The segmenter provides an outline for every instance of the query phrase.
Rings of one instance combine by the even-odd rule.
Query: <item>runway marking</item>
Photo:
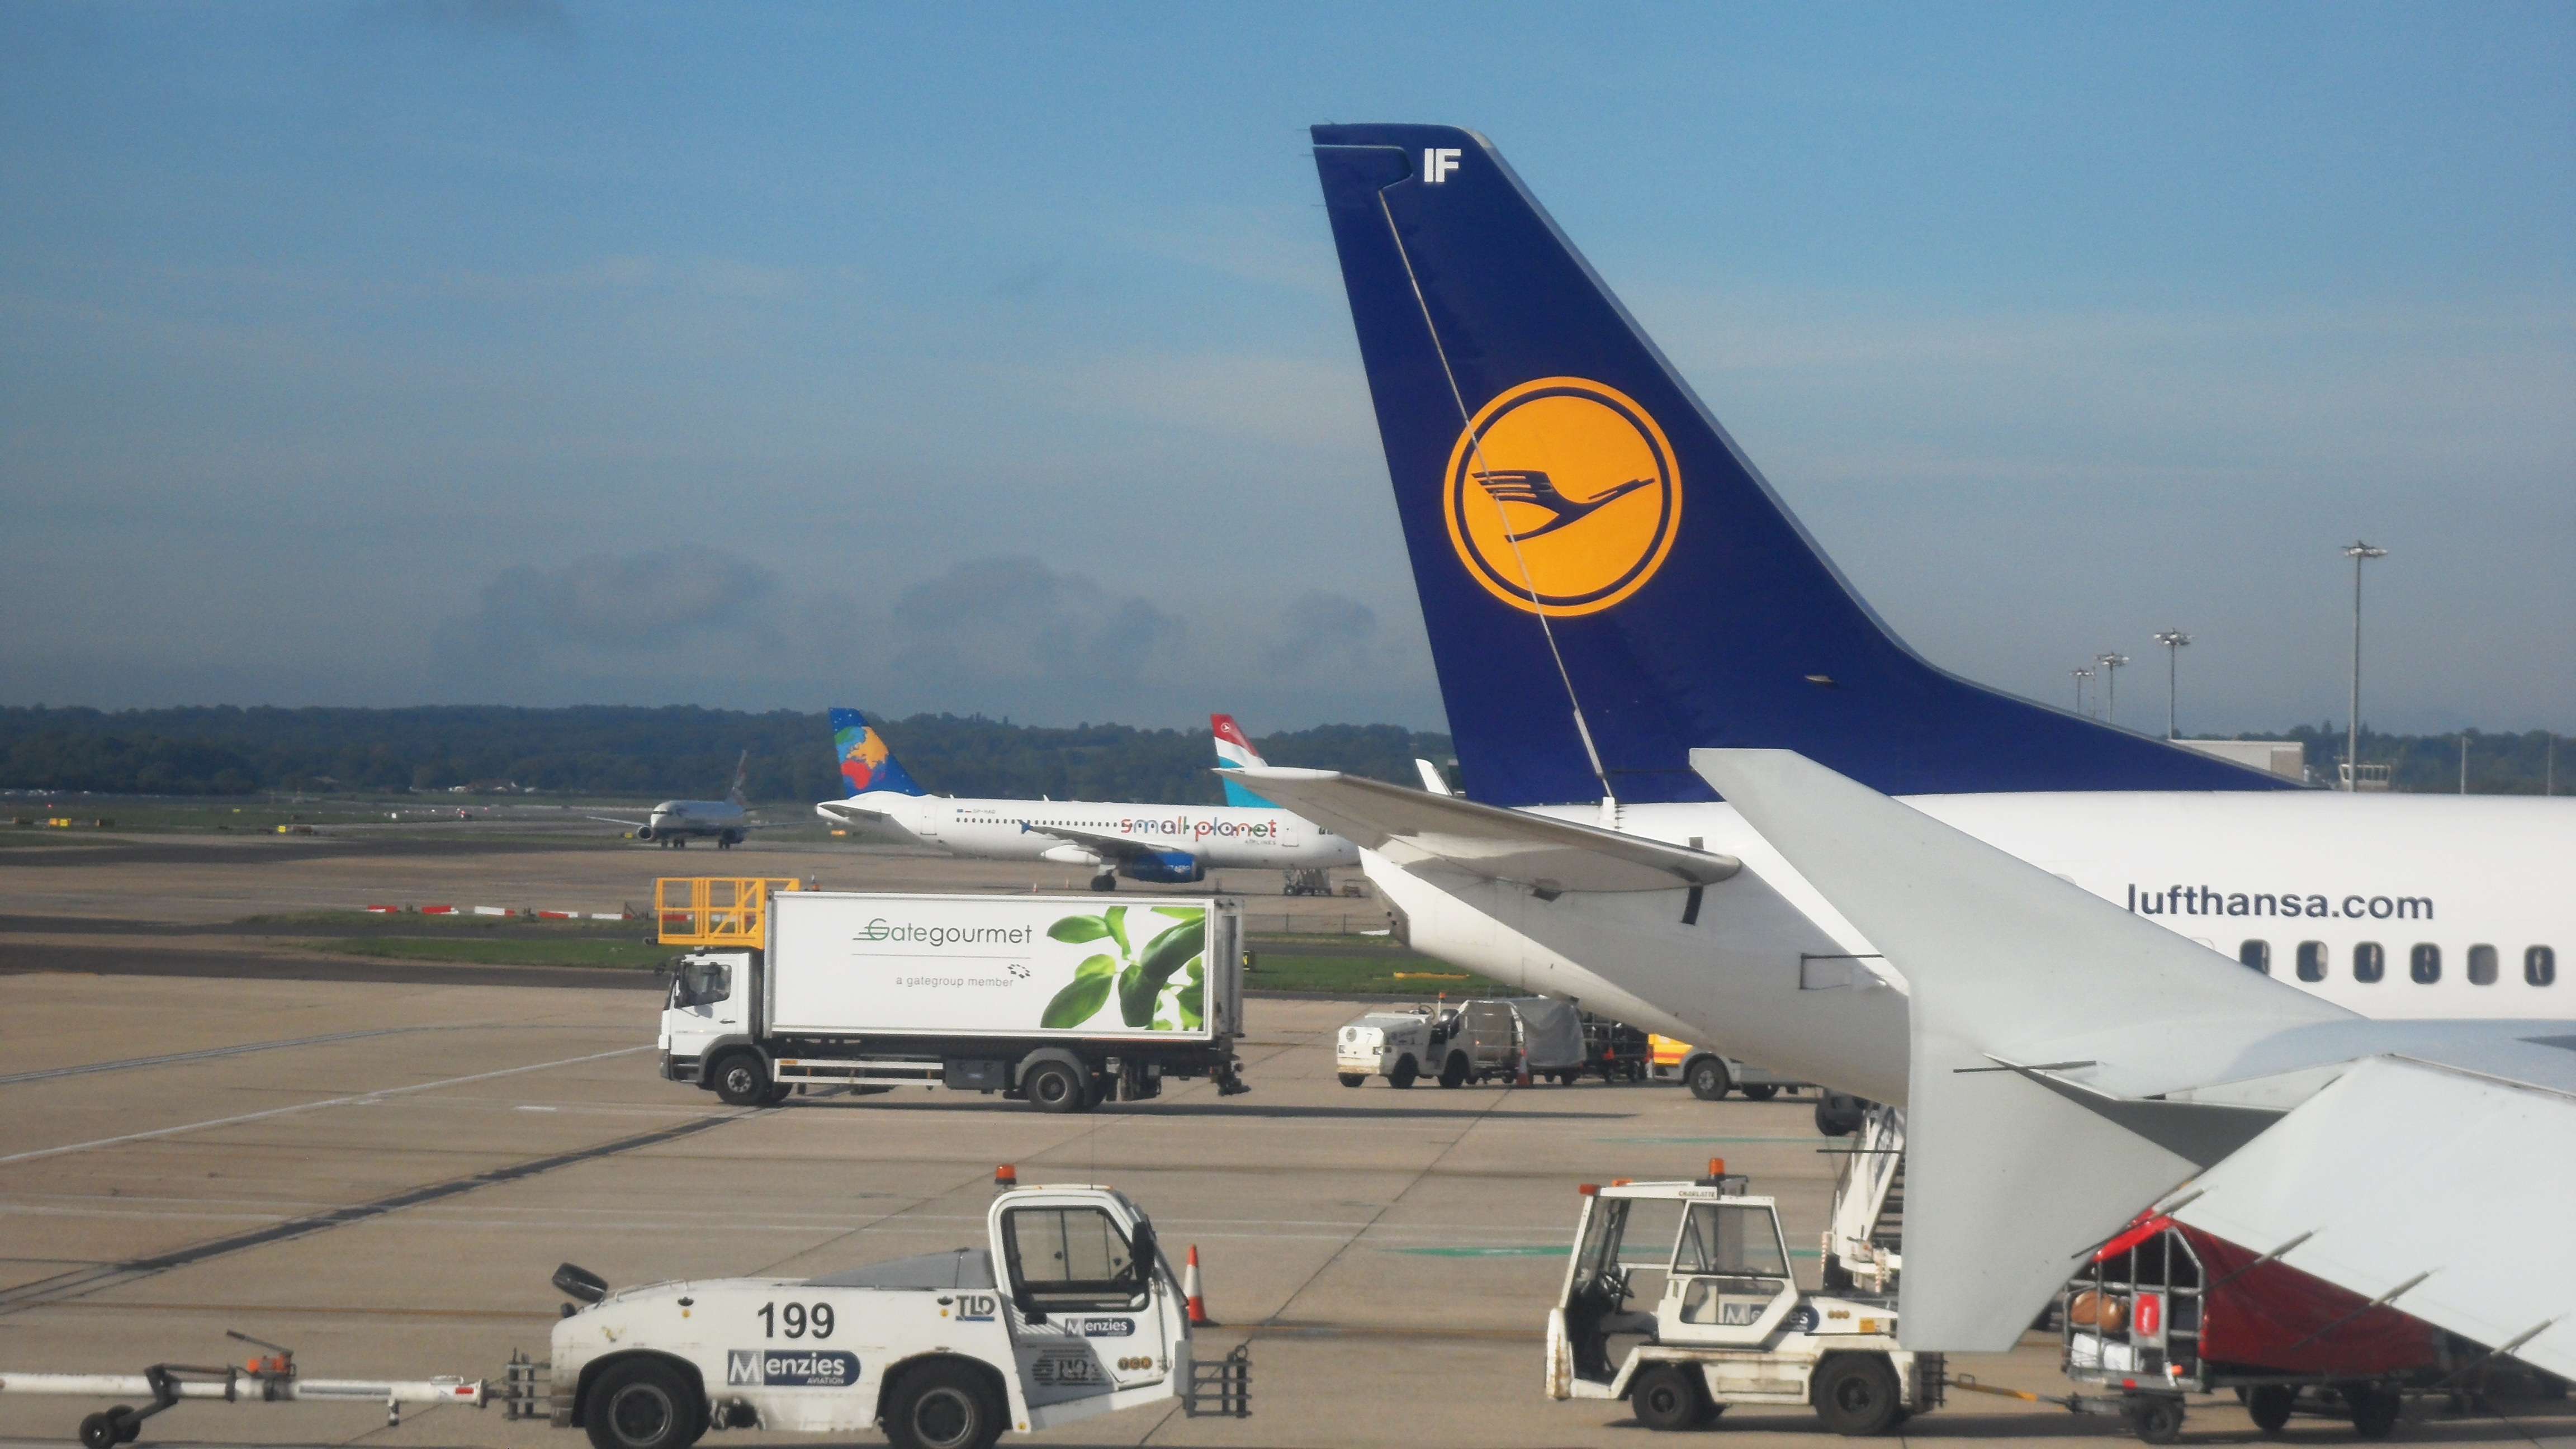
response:
[[[416,1026],[365,1030],[201,1050],[0,1075],[0,1086],[55,1078],[157,1066],[275,1050],[442,1029]]]
[[[654,1050],[652,1046],[638,1046],[536,1064],[502,1069],[402,1087],[388,1088],[331,1099],[53,1147],[0,1156],[2,1165],[128,1142],[165,1137],[215,1127],[231,1125],[338,1106],[371,1103],[387,1098]]]
[[[764,1109],[748,1108],[730,1116],[705,1118],[396,1193],[367,1203],[328,1209],[145,1258],[91,1266],[0,1291],[0,1315],[88,1294],[247,1249],[295,1239],[505,1183],[517,1181],[567,1166],[687,1137]]]

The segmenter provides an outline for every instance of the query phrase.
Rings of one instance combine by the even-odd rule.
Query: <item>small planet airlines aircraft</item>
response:
[[[2513,1164],[2570,1132],[2543,1064],[2576,1047],[2557,954],[2576,942],[2576,800],[2329,794],[1958,679],[1915,656],[1870,612],[1490,146],[1472,132],[1425,126],[1322,126],[1315,152],[1469,801],[1315,771],[1246,770],[1245,785],[1354,841],[1417,948],[1510,982],[1873,1099],[1908,1106],[1952,1073],[1999,1069],[2061,1099],[2029,1119],[2072,1146],[2065,1171],[1999,1158],[1987,1193],[1955,1197],[2039,1244],[2079,1250],[2156,1197],[2155,1173],[2224,1157],[2226,1116],[2195,1112],[2190,1130],[2149,1127],[2159,1090],[2209,1090],[2216,1104],[2278,1115],[2373,1053],[2408,1054],[2454,1076],[2374,1078],[2456,1108],[2459,1064],[2482,1053],[2514,1074],[2502,1108],[2425,1129]],[[1898,933],[1931,919],[1953,933],[1981,899],[2000,902],[1982,930],[2024,1004],[1986,991],[1982,1026],[1948,1025],[1936,1068]],[[1945,1317],[1913,1302],[1922,1256],[1910,1168],[1905,1323],[1909,1347],[1971,1349],[2007,1342],[2037,1307],[2018,1303],[2036,1268]],[[1725,796],[1723,760],[1750,752],[1794,753],[1899,816],[1802,778],[1758,821]],[[2055,1011],[2042,940],[2072,984],[2124,961],[2187,961],[2083,1000],[2122,1055],[2077,1049],[2083,1025]],[[2049,883],[2050,908],[2030,911],[2018,887],[1943,894],[1951,877],[1925,865],[1952,835]],[[1866,850],[1906,819],[1947,834],[1931,857]],[[2555,1209],[2557,1189],[2503,1192],[2514,1213],[2493,1243]],[[2167,1156],[2136,1156],[2065,1127],[2090,1113]],[[1813,799],[1842,802],[1789,853],[1768,820],[1798,821]],[[2324,1022],[2353,1049],[2292,1051],[2272,1038]],[[2513,1331],[2426,1309],[2423,1316],[2511,1352]],[[2333,1214],[2333,1196],[2291,1186],[2272,1207]],[[2294,1264],[2351,1287],[2364,1273],[2306,1254]],[[2098,1171],[2117,1191],[2068,1196],[2052,1184]],[[2159,1054],[2192,1064],[2169,1081],[2130,1068]],[[1987,1066],[1950,1067],[1958,1040],[1980,1042]],[[2251,1000],[2256,1014],[2231,1035],[2210,1025]],[[2259,1078],[2252,1105],[2230,1101],[2226,1083]],[[1810,859],[1835,863],[1829,883],[1803,873]],[[1946,981],[1972,969],[1921,956]]]
[[[749,820],[743,798],[748,755],[747,748],[739,760],[729,796],[723,801],[691,800],[668,800],[653,807],[644,821],[598,816],[590,818],[631,827],[637,839],[655,842],[665,848],[685,848],[691,839],[713,839],[720,849],[729,849],[761,824]]]
[[[1302,869],[1355,864],[1359,853],[1352,843],[1278,808],[1199,807],[1040,800],[962,799],[932,795],[916,783],[895,759],[883,738],[855,709],[833,709],[831,716],[847,798],[816,803],[816,814],[879,842],[923,845],[968,858],[1045,861],[1090,866],[1094,891],[1114,890],[1119,877],[1164,884],[1197,882],[1215,868]]]

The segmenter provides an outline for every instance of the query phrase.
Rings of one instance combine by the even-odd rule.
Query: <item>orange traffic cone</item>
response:
[[[1532,1079],[1527,1051],[1522,1049],[1517,1055],[1516,1085],[1522,1087],[1532,1086]]]
[[[1187,1310],[1187,1322],[1194,1327],[1209,1327],[1218,1326],[1206,1313],[1202,1294],[1198,1250],[1194,1244],[1188,1247],[1183,1286]]]

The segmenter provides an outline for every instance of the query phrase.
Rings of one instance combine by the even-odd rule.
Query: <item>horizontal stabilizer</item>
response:
[[[1710,885],[1734,876],[1741,867],[1733,858],[1643,838],[1330,771],[1271,768],[1241,772],[1268,799],[1402,866],[1433,859],[1473,876],[1510,882],[1550,893],[1570,891],[1635,892]]]
[[[2372,1300],[2396,1291],[2393,1307],[2566,1378],[2576,1378],[2576,1243],[2558,1219],[2576,1195],[2576,1097],[2385,1055],[2359,1062],[2257,1139],[2200,1177],[2173,1217],[2244,1247],[2263,1252],[2306,1235],[2281,1261]]]
[[[2257,973],[1788,750],[1693,750],[1692,764],[1905,978],[1911,994],[1906,1262],[1899,1321],[1906,1344],[1925,1349],[1998,1351],[2008,1347],[2063,1283],[2072,1263],[2152,1200],[2262,1125],[2243,1113],[2134,1103],[2174,1087],[2230,1079],[2249,1050],[2295,1027],[2354,1020],[2351,1014]]]

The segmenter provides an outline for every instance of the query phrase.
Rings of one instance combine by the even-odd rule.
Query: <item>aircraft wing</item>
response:
[[[2197,1179],[2171,1216],[2258,1252],[2298,1240],[2282,1262],[2565,1377],[2576,1377],[2576,1239],[2534,1214],[2576,1198],[2576,1095],[2392,1054],[2361,1060],[2267,1131]]]
[[[626,826],[630,828],[642,828],[648,825],[649,821],[642,821],[592,815],[587,815],[585,819],[607,823],[614,823]]]
[[[1022,822],[1023,832],[1051,836],[1096,852],[1105,860],[1118,861],[1179,854],[1197,858],[1198,852],[1176,845],[1156,845],[1125,836],[1064,826],[1037,826]]]
[[[2561,1374],[2576,1373],[2576,1252],[2553,1227],[2576,1184],[2576,1022],[2367,1020],[2265,976],[1786,750],[1695,750],[1692,765],[1907,978],[1911,996],[1906,1232],[1899,1335],[1921,1349],[1999,1350],[2012,1344],[2084,1255],[2153,1203],[2257,1253],[2290,1245],[2283,1262],[2373,1299],[2392,1293],[2402,1311]]]
[[[1731,857],[1335,772],[1269,767],[1236,772],[1257,783],[1263,797],[1402,866],[1432,859],[1477,877],[1511,882],[1549,893],[1568,891],[1636,892],[1709,885],[1734,877],[1742,864]]]

